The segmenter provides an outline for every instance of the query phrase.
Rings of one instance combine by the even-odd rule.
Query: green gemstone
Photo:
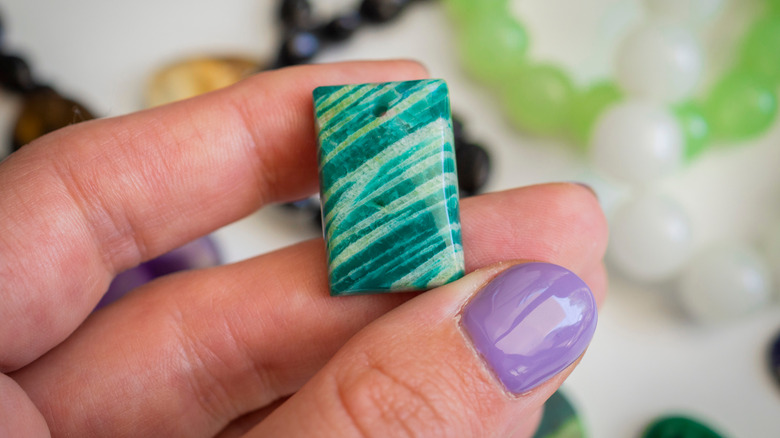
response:
[[[550,65],[541,64],[527,66],[512,80],[507,83],[502,93],[510,118],[523,130],[536,135],[554,135],[563,134],[568,127],[570,107],[574,93],[573,87],[570,80],[562,70]]]
[[[602,114],[604,110],[622,99],[622,94],[619,88],[612,82],[602,82],[574,95],[571,102],[570,115],[570,129],[575,140],[582,146],[587,146],[597,119]]]
[[[765,131],[773,122],[777,113],[778,106],[777,97],[773,88],[760,78],[747,72],[735,71],[725,77],[714,86],[703,108],[706,119],[710,121],[710,126],[713,137],[720,140],[744,140],[758,135]]]
[[[584,429],[574,408],[570,402],[560,391],[556,391],[544,404],[543,416],[539,426],[533,438],[583,438],[586,436]]]
[[[313,93],[319,145],[318,154],[321,198],[331,295],[344,295],[429,289],[463,277],[464,268],[459,215],[457,180],[449,97],[446,83],[441,80],[414,81],[319,87]]]
[[[741,50],[741,67],[746,70],[759,75],[769,80],[775,86],[780,85],[780,15],[773,15],[760,20],[751,27],[743,42]]]
[[[529,37],[525,29],[505,11],[480,13],[473,16],[461,25],[459,46],[461,62],[468,73],[477,79],[493,84],[499,84],[514,75],[524,62],[529,43]]]
[[[721,438],[722,436],[707,426],[699,422],[689,418],[677,416],[665,417],[655,421],[644,430],[643,438]]]
[[[685,139],[685,158],[689,161],[701,154],[705,150],[709,143],[710,135],[710,129],[709,124],[700,105],[693,102],[687,102],[673,108],[675,114],[683,131]]]

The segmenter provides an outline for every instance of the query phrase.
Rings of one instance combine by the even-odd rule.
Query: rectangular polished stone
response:
[[[327,252],[331,295],[341,295],[422,290],[445,284],[463,276],[464,270],[452,125],[447,84],[441,80],[414,81],[318,87],[313,94],[319,146],[318,154],[323,223]]]

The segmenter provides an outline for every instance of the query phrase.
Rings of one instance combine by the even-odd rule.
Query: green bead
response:
[[[450,282],[464,275],[454,143],[447,85],[442,79],[319,87],[314,90],[313,96],[319,147],[318,158],[325,243],[331,295],[344,295],[429,289]]]
[[[447,11],[456,21],[461,22],[471,19],[477,15],[487,12],[505,12],[508,8],[508,0],[445,0],[444,4]]]
[[[770,13],[780,14],[780,0],[767,0],[767,1],[769,8]]]
[[[586,146],[589,142],[591,134],[597,119],[603,112],[608,107],[622,99],[622,94],[619,88],[612,82],[602,82],[574,95],[572,99],[570,111],[570,126],[571,132],[575,140],[582,146]]]
[[[470,20],[462,25],[459,45],[461,61],[468,73],[480,80],[495,84],[499,84],[515,73],[524,63],[529,43],[528,35],[524,27],[505,12],[477,14]]]
[[[532,438],[584,438],[586,435],[581,422],[571,402],[558,390],[545,402],[541,421],[537,430]]]
[[[696,421],[685,417],[676,416],[662,418],[649,425],[643,434],[643,438],[722,438],[722,436],[707,426]]]
[[[771,81],[774,86],[780,85],[780,15],[773,15],[760,20],[752,26],[743,41],[740,54],[741,68],[759,75]]]
[[[720,140],[743,140],[757,136],[766,130],[773,122],[777,113],[778,106],[777,97],[773,88],[760,78],[747,72],[735,71],[720,80],[712,89],[704,107],[704,114],[709,121],[713,138]]]
[[[709,143],[710,135],[710,129],[709,124],[700,105],[693,102],[687,102],[673,108],[675,114],[683,131],[685,139],[685,158],[689,161],[701,154],[705,150]]]
[[[574,92],[572,84],[567,75],[559,68],[549,65],[534,65],[526,67],[507,83],[502,91],[504,102],[510,117],[521,129],[536,135],[560,135],[565,133],[569,122],[569,112]]]

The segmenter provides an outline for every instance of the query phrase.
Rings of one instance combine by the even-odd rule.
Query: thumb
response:
[[[560,385],[589,344],[596,325],[596,303],[587,285],[573,273],[559,266],[545,263],[525,263],[512,266],[503,264],[475,272],[458,281],[420,295],[369,325],[354,337],[296,394],[250,431],[249,436],[297,436],[340,437],[395,436],[530,436],[538,421],[538,413],[544,402]]]

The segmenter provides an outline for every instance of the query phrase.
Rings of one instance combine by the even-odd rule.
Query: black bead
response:
[[[29,67],[23,59],[17,56],[11,55],[0,55],[0,84],[5,88],[11,91],[18,92],[28,92],[37,88]]]
[[[780,385],[780,333],[777,333],[771,341],[769,348],[768,355],[768,363],[771,374],[777,384]]]
[[[313,58],[319,50],[320,46],[320,40],[315,34],[309,31],[297,30],[288,33],[282,44],[276,67],[279,67],[304,63]]]
[[[459,187],[462,197],[472,196],[481,192],[490,177],[491,163],[489,155],[485,149],[477,144],[465,142],[456,143],[455,148],[457,167]]]
[[[328,23],[323,30],[323,35],[332,40],[338,41],[342,41],[347,39],[359,28],[362,23],[361,15],[357,12],[353,12],[348,14],[337,17]]]
[[[411,1],[409,0],[363,0],[360,7],[360,12],[363,17],[370,21],[381,23],[389,21],[397,17],[405,6]]]
[[[453,136],[456,142],[461,142],[465,140],[464,127],[462,120],[458,117],[453,114],[452,117]]]
[[[282,0],[279,12],[279,15],[282,22],[288,29],[306,29],[310,27],[313,21],[311,5],[308,0]]]

